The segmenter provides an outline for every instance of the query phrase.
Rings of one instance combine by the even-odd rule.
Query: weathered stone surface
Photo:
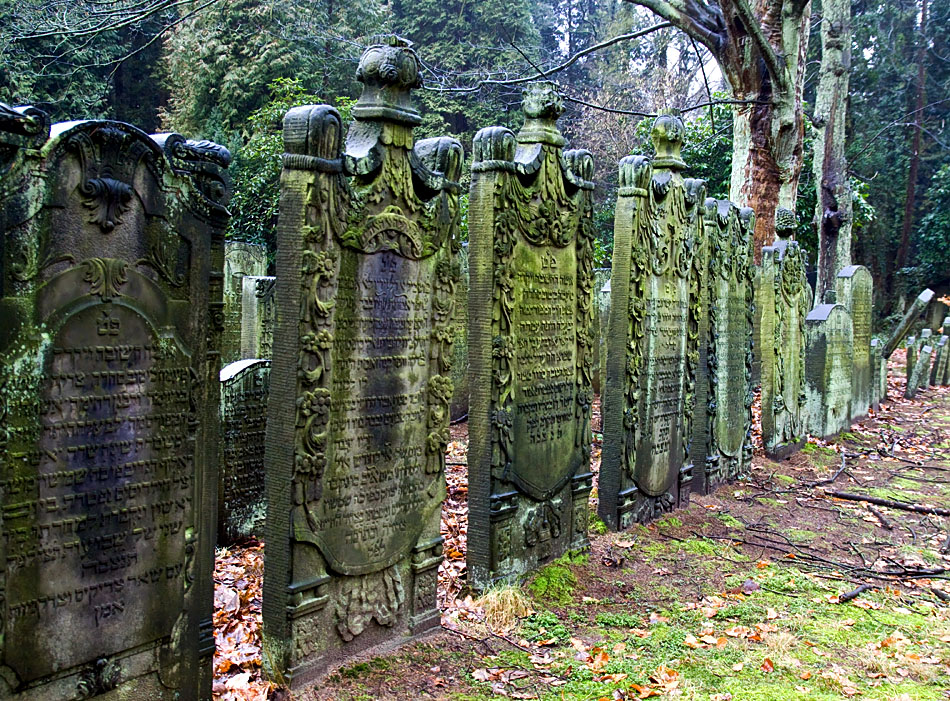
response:
[[[898,326],[892,334],[890,338],[884,346],[883,353],[885,358],[889,358],[890,356],[927,308],[930,304],[934,297],[934,293],[931,289],[926,289],[919,294],[905,314]]]
[[[751,435],[753,390],[752,379],[754,273],[752,269],[754,214],[750,208],[740,209],[727,200],[706,199],[705,237],[708,254],[707,287],[709,328],[707,336],[708,398],[704,404],[697,401],[696,423],[707,421],[705,451],[697,448],[693,464],[702,465],[700,487],[703,493],[709,493],[719,485],[734,480],[750,468],[752,453]],[[704,456],[703,463],[698,462],[700,453]]]
[[[944,334],[937,342],[931,369],[929,383],[932,386],[940,384],[942,379],[942,371],[945,361],[945,357],[947,353],[947,349],[948,337]]]
[[[908,399],[913,399],[922,385],[925,376],[929,370],[933,349],[932,345],[924,345],[921,348],[913,369],[909,377],[906,385],[904,397]]]
[[[227,241],[225,245],[224,288],[224,307],[225,327],[221,343],[222,362],[227,364],[249,356],[242,356],[242,331],[243,277],[248,276],[264,276],[267,271],[266,250],[263,246],[235,241]]]
[[[410,89],[420,86],[420,62],[408,42],[392,35],[375,37],[360,59],[357,78],[364,84],[343,149],[340,113],[328,105],[296,107],[285,115],[277,262],[277,317],[265,448],[267,511],[263,613],[264,659],[270,673],[299,688],[347,657],[399,641],[440,625],[436,599],[437,568],[441,561],[440,506],[445,494],[444,453],[448,441],[452,331],[458,270],[459,177],[463,151],[456,140],[442,137],[415,142],[413,130],[422,120],[410,103]]]
[[[944,355],[944,359],[939,374],[939,384],[945,386],[950,384],[950,348],[948,348]],[[943,322],[942,329],[943,334],[950,335],[950,317],[946,317]]]
[[[935,349],[935,342],[933,336],[933,331],[929,328],[923,328],[920,332],[917,344],[917,358],[919,359],[923,346],[928,345]],[[919,383],[919,387],[927,387],[930,383],[930,369],[929,366],[922,374]]]
[[[589,151],[563,149],[565,141],[555,125],[564,105],[553,83],[531,83],[524,92],[525,124],[517,135],[499,126],[480,130],[475,138],[469,217],[471,269],[470,309],[480,311],[470,316],[471,410],[470,418],[468,575],[470,584],[481,589],[498,580],[517,578],[567,550],[587,547],[588,497],[592,484],[590,457],[593,356],[593,282],[592,161]]]
[[[459,421],[468,415],[470,394],[468,372],[468,301],[469,279],[468,244],[464,243],[458,255],[460,274],[456,292],[456,303],[453,321],[453,358],[451,372],[451,377],[453,384],[453,393],[450,405],[450,416],[452,421]]]
[[[703,308],[701,297],[705,272],[703,221],[704,181],[682,178],[686,165],[680,155],[685,128],[675,113],[658,116],[652,134],[657,157],[630,156],[620,161],[620,185],[615,220],[606,387],[603,400],[605,443],[599,483],[599,515],[612,528],[627,528],[634,523],[647,521],[688,501],[693,475],[693,456],[688,452],[693,430]]]
[[[266,512],[264,455],[267,405],[270,373],[270,359],[245,359],[226,366],[220,372],[221,400],[222,467],[219,476],[218,505],[218,537],[220,543],[228,543],[252,536],[262,536]]]
[[[853,343],[854,351],[852,381],[852,419],[865,417],[871,404],[872,360],[870,352],[873,292],[873,281],[870,272],[863,266],[854,265],[846,267],[839,272],[836,281],[837,300],[850,312],[853,326]]]
[[[806,316],[806,357],[805,366],[806,388],[806,425],[809,433],[820,438],[828,438],[849,427],[851,422],[853,335],[852,321],[845,306],[833,303],[825,303],[817,306]],[[834,291],[830,290],[825,299],[834,299]]]
[[[776,239],[771,247],[763,247],[760,297],[762,305],[761,336],[762,344],[758,351],[762,358],[761,399],[761,416],[764,450],[770,457],[783,457],[798,449],[805,440],[805,420],[803,415],[805,399],[805,320],[811,306],[812,292],[805,275],[805,255],[797,243],[789,238],[794,231],[796,215],[788,210],[779,209],[776,216]]]
[[[68,122],[51,127],[38,110],[0,108],[0,142],[5,165],[0,176],[0,322],[0,490],[4,568],[0,581],[0,698],[32,701],[97,697],[162,700],[211,698],[214,517],[218,457],[218,345],[222,328],[221,289],[229,155],[222,147],[169,134],[150,137],[130,125],[106,121]]]
[[[752,371],[752,381],[754,387],[759,387],[761,383],[761,355],[758,350],[762,344],[761,330],[762,312],[761,287],[762,289],[762,266],[754,264],[753,269],[754,302],[753,317],[753,341],[754,347]]]
[[[871,379],[871,408],[874,412],[878,411],[881,403],[886,400],[886,361],[884,361],[881,351],[883,344],[880,339],[875,338],[871,340],[870,349],[870,357],[872,378]]]
[[[909,379],[916,364],[917,356],[917,350],[918,342],[916,336],[908,336],[905,343],[906,357],[905,375],[907,379]]]
[[[273,351],[274,328],[276,320],[276,277],[244,276],[243,281],[241,312],[241,359],[271,359]]]
[[[941,329],[942,323],[950,309],[946,304],[938,299],[932,301],[927,313],[927,326],[935,335]]]

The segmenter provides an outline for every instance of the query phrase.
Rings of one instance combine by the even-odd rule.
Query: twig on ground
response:
[[[837,491],[825,491],[826,496],[844,500],[864,502],[887,507],[916,513],[931,514],[943,516],[950,516],[950,509],[906,503],[896,501],[868,495],[861,495]]]
[[[839,596],[838,603],[846,603],[856,598],[864,592],[874,589],[873,585],[867,584],[866,583],[859,586],[855,589]]]
[[[893,530],[893,526],[885,516],[877,509],[873,505],[869,505],[868,509],[878,520],[883,528],[887,530]]]

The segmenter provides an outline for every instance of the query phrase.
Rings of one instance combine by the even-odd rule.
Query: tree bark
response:
[[[809,25],[809,0],[736,0],[628,0],[649,9],[707,47],[716,58],[736,100],[744,102],[734,107],[734,147],[729,197],[739,205],[752,207],[756,213],[754,240],[756,261],[761,260],[761,248],[774,240],[774,214],[778,206],[794,209],[803,156],[803,134],[802,92]]]
[[[910,237],[913,227],[916,199],[916,187],[920,162],[921,136],[920,125],[925,99],[926,65],[926,54],[927,42],[926,31],[928,4],[927,0],[921,0],[921,15],[919,31],[917,56],[918,70],[914,123],[910,136],[910,159],[901,240],[895,263],[895,273],[906,266],[909,250]]]
[[[845,130],[851,56],[851,13],[850,0],[823,0],[821,32],[822,54],[819,83],[816,100],[815,119],[817,130],[815,145],[814,172],[817,194],[815,221],[819,233],[818,274],[815,295],[816,301],[822,299],[826,290],[835,289],[837,272],[851,263],[852,200],[845,149]]]

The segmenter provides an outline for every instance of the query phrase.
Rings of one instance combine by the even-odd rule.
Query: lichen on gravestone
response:
[[[808,433],[821,439],[830,438],[851,425],[853,354],[853,328],[850,316],[845,306],[833,302],[836,296],[835,290],[827,290],[825,296],[826,302],[815,307],[806,318],[806,351],[805,374],[806,386],[805,423]]]
[[[588,502],[593,476],[590,470],[593,361],[593,162],[589,151],[564,149],[565,141],[555,123],[564,110],[563,101],[552,82],[529,83],[523,94],[524,127],[516,134],[500,126],[481,129],[475,137],[469,215],[470,246],[469,339],[471,405],[469,421],[469,500],[468,583],[480,590],[497,581],[516,579],[570,550],[587,547]]]
[[[176,134],[148,135],[128,124],[102,120],[50,124],[38,109],[0,107],[0,353],[4,372],[0,380],[0,490],[5,567],[1,578],[0,698],[15,700],[62,698],[212,699],[214,522],[218,440],[218,348],[223,327],[221,278],[228,193],[229,151],[209,142],[191,142]]]
[[[671,111],[657,118],[651,131],[656,157],[629,156],[620,162],[620,184],[615,223],[606,386],[603,405],[605,442],[599,482],[599,516],[612,528],[626,528],[687,504],[694,476],[690,442],[692,437],[704,316],[703,297],[706,255],[703,228],[704,181],[682,177],[686,165],[681,156],[685,128],[679,115]]]
[[[871,405],[872,359],[870,348],[873,294],[873,282],[871,274],[864,266],[852,265],[841,270],[836,279],[837,300],[847,308],[852,318],[854,351],[852,387],[852,420],[865,417]]]
[[[444,457],[448,439],[453,330],[458,279],[459,184],[463,150],[457,140],[445,137],[416,141],[413,129],[422,122],[409,94],[421,85],[421,64],[410,42],[392,35],[374,36],[361,58],[356,76],[364,88],[352,111],[354,121],[346,132],[338,110],[326,105],[295,107],[284,118],[284,148],[276,268],[278,309],[268,410],[266,457],[267,524],[263,611],[264,660],[269,674],[296,689],[314,682],[334,663],[409,639],[440,625],[435,592],[441,559],[440,507],[445,495]]]

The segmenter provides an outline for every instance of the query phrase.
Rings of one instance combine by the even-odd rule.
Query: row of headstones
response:
[[[5,699],[83,698],[112,693],[140,698],[211,698],[212,576],[219,495],[219,446],[262,431],[259,417],[220,440],[221,349],[225,326],[226,149],[110,122],[50,124],[37,110],[2,108],[0,114],[2,284],[0,350],[6,372],[0,381],[3,556],[0,691]],[[408,99],[421,67],[406,41],[380,36],[362,56],[357,77],[365,85],[346,137],[339,113],[329,106],[297,107],[285,115],[272,364],[267,382],[236,369],[225,377],[249,403],[268,401],[264,433],[265,496],[264,659],[270,674],[296,687],[311,682],[337,661],[439,626],[436,587],[442,552],[440,529],[458,291],[460,143],[447,137],[415,141],[412,129],[422,121]],[[553,557],[587,544],[594,362],[592,160],[588,151],[566,150],[556,122],[564,107],[553,85],[539,82],[525,91],[525,124],[518,134],[493,126],[475,136],[470,203],[470,314],[469,581],[476,589],[523,576]],[[746,471],[751,457],[752,211],[704,197],[704,182],[683,177],[683,121],[665,114],[654,125],[655,158],[628,157],[620,166],[603,397],[605,438],[599,490],[601,516],[614,528],[652,518]],[[242,358],[246,370],[266,359]]]
[[[924,387],[950,384],[950,348],[948,348],[948,332],[950,332],[950,316],[944,318],[939,338],[935,336],[931,328],[922,328],[916,336],[908,336],[905,343],[906,353],[906,375],[907,379],[904,397],[910,399],[915,398],[919,389]]]

